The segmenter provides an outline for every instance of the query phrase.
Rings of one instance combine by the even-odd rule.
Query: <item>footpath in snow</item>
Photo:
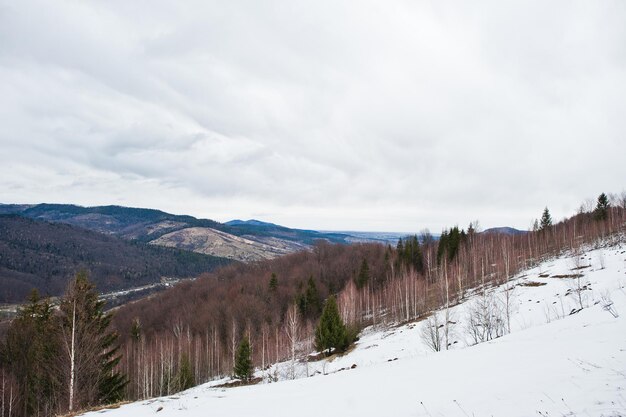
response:
[[[109,417],[182,416],[190,417],[221,416],[386,416],[571,416],[626,416],[626,244],[585,251],[583,256],[566,256],[545,262],[521,275],[506,285],[513,288],[511,323],[511,334],[473,346],[466,330],[468,313],[479,296],[475,295],[452,309],[452,350],[433,353],[421,338],[426,321],[385,329],[366,329],[354,350],[331,361],[320,361],[299,365],[298,374],[313,377],[235,388],[215,388],[211,382],[176,395],[124,405],[116,409],[96,411],[84,415]],[[493,297],[503,297],[503,286],[493,290]],[[574,314],[569,313],[579,308],[581,299],[585,308]],[[580,282],[572,276],[579,271],[583,273]]]

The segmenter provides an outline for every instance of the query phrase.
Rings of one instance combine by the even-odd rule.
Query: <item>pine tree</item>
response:
[[[540,220],[540,229],[538,230],[542,231],[546,230],[552,226],[552,220],[551,216],[547,207],[545,207],[542,216]]]
[[[275,292],[278,286],[278,281],[277,277],[275,273],[272,273],[269,282],[269,288],[270,292]]]
[[[194,377],[192,369],[190,360],[186,352],[181,358],[178,373],[176,377],[176,385],[179,391],[183,391],[190,388],[194,386]]]
[[[608,219],[608,212],[610,205],[608,197],[605,193],[601,193],[598,198],[596,207],[594,211],[594,218],[600,221]]]
[[[458,225],[448,230],[444,230],[440,237],[437,252],[437,261],[439,265],[444,255],[448,257],[448,261],[452,261],[456,256],[460,248],[462,243],[466,241],[467,236],[464,230],[458,228]]]
[[[249,341],[247,337],[244,337],[239,346],[236,353],[234,371],[234,376],[237,378],[247,382],[251,379],[252,375],[252,371],[251,350]]]
[[[369,267],[366,259],[363,259],[360,269],[355,281],[357,288],[360,289],[364,287],[367,283],[368,282],[370,277],[369,274]]]
[[[413,267],[415,271],[419,272],[423,272],[423,258],[419,242],[417,235],[413,235],[407,242],[406,251],[406,260],[407,264]]]
[[[330,296],[326,302],[319,322],[315,332],[315,346],[318,351],[326,351],[327,355],[331,353],[332,349],[342,350],[347,347],[348,341],[346,327],[340,315],[334,296]]]
[[[68,393],[70,411],[92,405],[112,403],[121,400],[128,379],[116,369],[121,357],[118,353],[119,347],[116,343],[119,335],[110,329],[112,314],[104,312],[104,301],[99,300],[94,286],[88,279],[86,272],[79,272],[71,283],[61,303],[61,326],[65,352],[66,386]]]
[[[57,319],[54,315],[54,308],[48,299],[41,299],[37,291],[33,290],[26,305],[18,310],[18,314],[9,327],[4,345],[0,351],[0,366],[10,371],[16,378],[18,382],[18,391],[15,396],[19,399],[15,409],[15,416],[45,415],[55,414],[59,406],[59,399],[60,383],[56,366],[61,349]]]
[[[311,275],[307,283],[307,287],[304,294],[299,294],[296,299],[300,312],[300,314],[304,317],[312,318],[317,317],[321,310],[321,301],[314,278]]]

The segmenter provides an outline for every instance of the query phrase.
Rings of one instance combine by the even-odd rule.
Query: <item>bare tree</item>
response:
[[[494,339],[503,335],[506,329],[503,310],[493,293],[485,290],[474,302],[470,304],[467,314],[466,331],[474,344],[476,344]]]
[[[68,408],[70,412],[73,410],[74,399],[75,367],[75,357],[76,321],[76,297],[73,300],[72,314],[71,335],[71,341],[68,345],[68,352],[70,363],[70,370],[69,393],[69,406]]]
[[[434,312],[425,322],[421,330],[421,338],[424,343],[431,349],[436,352],[441,351],[444,342],[443,325],[439,316],[440,315],[438,312]]]
[[[579,245],[574,251],[573,261],[574,267],[574,278],[572,284],[570,285],[570,289],[576,296],[580,310],[584,309],[583,300],[583,293],[587,288],[587,283],[583,280],[584,274],[580,271],[587,266],[584,263],[584,253]]]
[[[297,305],[294,303],[289,309],[287,315],[285,325],[285,332],[290,343],[291,362],[290,367],[290,375],[291,379],[295,379],[295,371],[296,353],[296,349],[298,341],[300,326],[300,322]]]

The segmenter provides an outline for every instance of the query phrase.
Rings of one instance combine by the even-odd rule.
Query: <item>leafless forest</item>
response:
[[[234,265],[177,286],[152,298],[127,305],[117,311],[114,322],[122,337],[124,357],[120,366],[129,376],[128,397],[134,399],[170,394],[182,388],[176,384],[181,365],[188,360],[196,384],[232,373],[235,350],[242,335],[247,335],[252,345],[254,364],[264,369],[273,363],[294,358],[313,349],[313,334],[323,300],[332,293],[337,295],[340,310],[345,322],[355,329],[370,325],[404,322],[427,316],[432,310],[456,304],[479,288],[503,283],[520,271],[563,251],[576,250],[581,246],[624,231],[626,219],[626,200],[614,198],[605,220],[597,220],[593,207],[582,206],[577,215],[540,230],[518,235],[480,233],[476,230],[463,233],[456,252],[437,257],[439,243],[424,236],[426,242],[419,246],[422,267],[418,270],[401,256],[396,248],[376,244],[336,245],[320,242],[312,250],[250,265]],[[366,277],[361,276],[364,260],[367,264]]]

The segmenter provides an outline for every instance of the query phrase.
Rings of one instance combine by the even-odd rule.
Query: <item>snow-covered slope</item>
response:
[[[507,284],[514,284],[510,334],[491,341],[472,346],[466,334],[467,316],[479,294],[452,308],[453,333],[451,350],[436,353],[429,350],[420,336],[424,321],[387,329],[367,329],[353,351],[330,362],[322,361],[299,365],[297,375],[313,377],[227,389],[203,385],[174,396],[128,404],[117,409],[94,412],[86,415],[111,417],[178,416],[196,417],[213,415],[224,416],[432,416],[626,416],[626,245],[587,250],[583,257],[566,256],[543,263]],[[281,364],[267,372],[286,376],[289,364]],[[584,310],[570,315],[580,304],[576,288],[584,288],[580,292]],[[585,273],[579,283],[572,276],[574,268]],[[493,296],[502,298],[504,286],[493,290]],[[610,311],[605,307],[612,301]]]

